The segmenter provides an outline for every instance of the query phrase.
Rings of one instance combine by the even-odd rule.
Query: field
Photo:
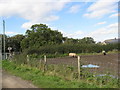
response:
[[[77,65],[77,58],[70,57],[54,58],[47,58],[47,68],[45,69],[44,66],[45,65],[44,63],[40,63],[41,60],[36,59],[32,58],[30,60],[28,63],[22,63],[25,61],[19,62],[19,61],[24,59],[19,59],[18,56],[16,61],[3,60],[3,61],[2,65],[4,69],[14,75],[21,77],[22,79],[31,81],[35,86],[42,88],[118,88],[118,85],[119,83],[117,78],[112,78],[108,75],[118,76],[118,55],[117,53],[112,54],[108,54],[105,56],[101,54],[102,55],[82,55],[81,58],[81,65],[85,65],[90,64],[101,66],[98,68],[81,68],[82,73],[80,75],[80,79],[78,78]],[[104,77],[100,77],[95,75],[101,75],[103,74],[108,74]],[[33,62],[31,61],[32,59],[33,61]],[[45,70],[44,72],[44,68]]]
[[[108,73],[106,74],[110,73],[109,74],[117,76],[118,74],[118,53],[113,53],[115,54],[109,54],[105,55],[105,56],[101,54],[102,55],[85,55],[81,56],[81,63],[82,65],[86,65],[91,64],[101,66],[98,68],[92,68],[88,69],[89,71],[102,74]],[[48,65],[51,64],[60,64],[64,65],[63,64],[77,67],[77,58],[69,57],[64,57],[60,58],[53,58],[47,59],[47,63]],[[119,63],[120,65],[120,62]]]

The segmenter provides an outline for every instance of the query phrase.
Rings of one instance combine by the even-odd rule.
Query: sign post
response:
[[[4,57],[4,61],[6,58],[6,53],[5,46],[6,48],[5,37],[5,21],[3,19],[3,45]]]
[[[8,47],[9,53],[9,59],[10,59],[12,55],[11,54],[12,47]]]

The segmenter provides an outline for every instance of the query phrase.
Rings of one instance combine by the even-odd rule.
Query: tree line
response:
[[[19,34],[18,34],[14,36],[8,37],[10,36],[6,36],[6,52],[8,52],[7,48],[10,47],[14,48],[12,50],[12,51],[17,52],[26,52],[28,54],[35,54],[33,53],[40,54],[63,54],[71,52],[80,53],[98,53],[102,51],[103,50],[109,51],[115,49],[119,50],[118,45],[119,44],[112,44],[102,45],[98,43],[95,42],[93,38],[89,37],[85,37],[81,39],[76,39],[65,37],[63,37],[63,34],[57,30],[53,30],[50,28],[45,24],[34,24],[36,25],[32,25],[30,29],[26,31],[25,35]]]

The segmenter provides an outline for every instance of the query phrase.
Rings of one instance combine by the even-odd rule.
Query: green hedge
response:
[[[106,52],[111,51],[115,49],[120,50],[118,47],[118,45],[120,45],[120,44],[110,44],[105,45],[93,44],[63,44],[57,45],[59,44],[55,45],[51,45],[41,46],[39,48],[33,47],[26,50],[27,52],[27,54],[35,54],[33,53],[40,54],[63,54],[71,52],[78,53],[99,53],[103,51],[101,50],[105,50]]]

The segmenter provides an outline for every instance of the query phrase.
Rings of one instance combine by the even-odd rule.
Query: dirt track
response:
[[[2,88],[37,88],[29,82],[21,79],[21,78],[11,75],[8,73],[4,71],[2,71]]]
[[[118,75],[118,60],[120,65],[120,61],[118,59],[118,54],[117,53],[115,54],[108,54],[104,56],[105,55],[89,55],[81,56],[81,63],[85,65],[90,64],[97,65],[101,67],[97,69],[89,69],[96,72],[103,73],[110,72],[110,73]],[[60,58],[48,59],[47,62],[49,64],[67,64],[68,65],[77,66],[77,58],[67,57],[63,57],[65,58]]]

